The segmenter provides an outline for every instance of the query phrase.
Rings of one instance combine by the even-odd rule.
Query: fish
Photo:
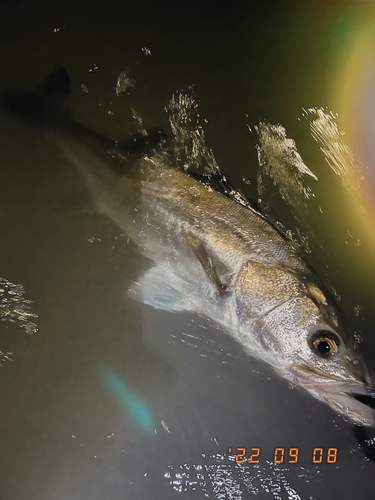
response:
[[[348,332],[336,303],[312,268],[302,257],[298,248],[289,240],[251,203],[230,194],[233,190],[223,189],[226,179],[193,174],[176,166],[165,131],[156,128],[115,143],[73,120],[68,108],[70,81],[66,69],[60,68],[46,79],[36,91],[26,94],[2,93],[1,105],[34,127],[39,127],[77,168],[89,190],[96,209],[107,216],[133,240],[150,265],[128,292],[129,296],[157,309],[173,312],[189,311],[204,316],[218,325],[241,345],[246,354],[267,363],[277,375],[308,393],[354,424],[371,427],[375,425],[375,411],[367,402],[372,399],[370,375],[362,357]]]

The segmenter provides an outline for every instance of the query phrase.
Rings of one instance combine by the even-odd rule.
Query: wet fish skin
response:
[[[269,363],[280,376],[303,388],[316,398],[322,400],[338,412],[363,425],[374,425],[374,411],[353,398],[351,394],[367,394],[367,388],[371,383],[366,367],[360,355],[349,343],[343,322],[334,303],[311,268],[302,260],[297,251],[262,215],[226,197],[169,165],[167,156],[140,159],[121,179],[121,185],[135,187],[141,194],[137,215],[129,224],[138,228],[136,242],[155,265],[143,277],[137,290],[133,290],[140,300],[154,307],[170,310],[189,310],[206,316],[218,323],[242,345],[247,353]],[[311,338],[320,332],[333,335],[340,344],[338,353],[327,358],[312,348]],[[195,249],[198,241],[217,278],[204,266]]]
[[[65,113],[60,125],[48,128],[47,135],[77,167],[89,189],[97,209],[109,217],[130,236],[152,263],[151,267],[131,289],[129,295],[157,308],[173,311],[187,310],[205,315],[220,325],[240,343],[247,353],[268,363],[282,377],[303,389],[355,423],[371,426],[375,425],[374,411],[354,398],[354,394],[367,394],[371,382],[362,358],[350,343],[336,306],[315,274],[299,255],[297,249],[288,241],[258,212],[242,205],[174,167],[168,152],[162,150],[150,157],[146,155],[131,160],[127,153],[116,146],[99,151],[107,142],[81,125],[70,122]],[[325,355],[315,347],[321,337],[326,348],[331,341],[336,353]],[[18,102],[13,95],[12,104]]]

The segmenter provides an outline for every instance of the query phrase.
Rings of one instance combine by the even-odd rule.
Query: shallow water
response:
[[[129,299],[127,289],[147,265],[127,236],[104,215],[98,214],[76,168],[39,132],[2,113],[0,141],[1,182],[0,187],[0,276],[22,293],[38,331],[32,334],[20,326],[22,314],[16,314],[15,322],[0,321],[0,494],[2,500],[129,499],[207,498],[218,499],[285,499],[372,498],[375,485],[373,461],[366,460],[349,424],[322,404],[291,387],[260,362],[246,356],[240,346],[208,320],[189,313],[175,314],[156,310]],[[72,82],[71,110],[78,120],[112,139],[121,139],[138,130],[140,116],[144,127],[163,126],[172,135],[164,108],[179,89],[196,96],[207,143],[223,173],[254,201],[262,197],[264,209],[307,245],[307,258],[328,286],[341,297],[340,308],[353,334],[362,339],[360,346],[372,371],[375,365],[373,262],[373,240],[354,195],[330,168],[315,142],[300,108],[334,104],[325,91],[329,73],[336,69],[320,50],[330,43],[330,27],[346,9],[338,4],[310,11],[287,1],[268,7],[237,2],[220,7],[166,3],[55,3],[49,6],[41,2],[2,3],[0,56],[2,72],[1,90],[32,88],[61,64],[67,68]],[[257,136],[247,130],[262,121],[285,127],[287,136],[295,140],[303,161],[319,180],[308,183],[316,198],[289,207],[272,183],[259,194],[257,187]],[[276,448],[299,448],[299,463],[272,464]],[[259,464],[235,463],[236,448],[261,448]],[[327,463],[327,448],[338,448],[337,463]],[[313,449],[324,448],[322,463],[313,464]],[[300,38],[307,31],[315,42]]]

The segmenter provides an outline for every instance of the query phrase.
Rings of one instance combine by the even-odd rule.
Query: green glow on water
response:
[[[107,388],[121,406],[125,412],[131,419],[142,431],[150,433],[154,431],[155,425],[154,417],[148,406],[144,401],[134,394],[127,384],[120,375],[111,368],[107,367],[102,370],[102,377]]]

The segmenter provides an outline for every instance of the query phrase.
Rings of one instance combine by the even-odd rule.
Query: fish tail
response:
[[[26,121],[32,125],[40,125],[42,122],[60,120],[68,115],[68,99],[70,91],[70,82],[68,74],[64,67],[60,67],[46,78],[38,87],[34,92],[23,94],[4,92],[0,97],[0,102],[3,107]]]

